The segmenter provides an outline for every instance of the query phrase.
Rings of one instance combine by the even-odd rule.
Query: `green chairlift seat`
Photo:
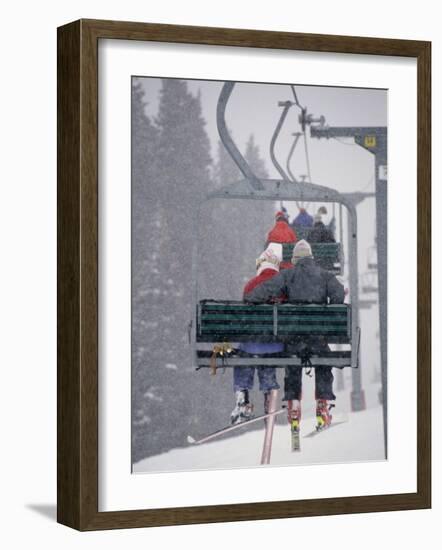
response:
[[[296,234],[297,240],[308,240],[308,236],[310,231],[311,231],[312,227],[295,226],[291,226],[294,230]]]
[[[323,305],[319,304],[249,304],[233,301],[219,302],[211,300],[201,300],[197,306],[196,335],[197,367],[210,367],[215,349],[224,350],[221,356],[222,366],[239,366],[262,365],[281,367],[288,365],[305,366],[327,366],[344,367],[357,366],[357,358],[358,350],[351,350],[352,336],[351,305],[346,304]],[[308,362],[295,351],[255,356],[237,349],[237,344],[245,342],[277,342],[286,344],[285,349],[289,350],[291,344],[303,343],[308,354]],[[325,351],[314,353],[319,340],[322,344],[347,344],[350,349],[345,351]],[[311,344],[311,353],[307,350]],[[229,344],[227,349],[223,344]]]

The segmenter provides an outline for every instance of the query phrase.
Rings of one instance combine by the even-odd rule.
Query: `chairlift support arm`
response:
[[[290,179],[285,172],[282,167],[277,160],[275,154],[275,145],[281,129],[289,111],[291,107],[294,103],[290,101],[281,101],[283,102],[278,102],[278,106],[283,107],[283,111],[282,112],[279,120],[272,137],[270,145],[270,153],[271,159],[274,165],[278,172],[281,176],[284,181],[290,181]],[[297,179],[292,178],[295,183]]]
[[[249,182],[253,189],[258,190],[263,188],[263,187],[260,181],[254,173],[231,137],[227,129],[225,117],[225,113],[227,104],[236,82],[225,82],[222,88],[217,105],[217,126],[221,141],[232,158],[244,176]]]
[[[301,137],[302,133],[298,132],[297,132],[293,134],[294,138],[293,142],[290,149],[287,159],[286,165],[287,171],[293,181],[293,182],[297,183],[297,181],[290,168],[290,163],[296,147],[300,137]]]

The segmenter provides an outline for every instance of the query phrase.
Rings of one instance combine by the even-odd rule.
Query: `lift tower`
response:
[[[376,226],[377,238],[379,303],[379,317],[382,385],[382,395],[384,418],[384,429],[385,449],[387,450],[387,319],[387,127],[330,127],[323,124],[315,125],[310,123],[314,121],[309,119],[307,113],[304,109],[300,117],[300,122],[304,129],[307,124],[310,125],[311,138],[336,138],[349,137],[354,139],[355,143],[374,155],[375,167]],[[357,391],[353,396],[356,407],[358,398]],[[359,371],[354,371],[355,375],[360,377]]]

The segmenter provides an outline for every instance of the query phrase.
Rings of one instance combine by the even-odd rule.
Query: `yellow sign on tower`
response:
[[[371,135],[367,135],[364,139],[364,146],[367,147],[373,148],[376,147],[376,136]]]

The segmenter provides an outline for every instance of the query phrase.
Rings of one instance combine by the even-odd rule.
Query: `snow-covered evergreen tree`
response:
[[[201,107],[201,96],[190,93],[186,81],[164,78],[159,94],[158,113],[152,121],[146,115],[146,100],[143,91],[150,89],[134,81],[132,99],[132,303],[132,333],[133,461],[185,443],[185,434],[207,432],[224,423],[230,413],[233,395],[231,373],[210,377],[207,371],[197,372],[190,368],[191,360],[187,328],[195,313],[192,300],[192,245],[196,237],[194,220],[199,202],[209,191],[238,181],[242,176],[222,144],[219,144],[217,163],[212,165],[209,142]],[[267,202],[242,200],[207,201],[202,211],[198,231],[200,250],[198,266],[200,298],[241,299],[244,282],[255,274],[255,259],[262,250],[266,233],[273,220],[273,209]],[[247,146],[246,155],[257,175],[265,174],[265,166],[252,137]]]
[[[269,178],[268,173],[264,161],[261,157],[259,147],[255,142],[254,134],[251,134],[247,142],[246,146],[245,159],[251,168],[255,175],[259,178]]]
[[[187,340],[187,326],[194,314],[191,298],[192,280],[191,262],[194,233],[193,221],[200,196],[209,190],[211,168],[210,145],[201,111],[201,97],[190,94],[185,81],[167,79],[162,81],[158,113],[153,123],[146,117],[144,100],[140,87],[135,83],[133,93],[133,239],[132,257],[133,273],[133,335],[132,346],[133,368],[133,460],[181,444],[184,431],[202,421],[204,430],[206,399],[205,393],[207,382],[202,373],[195,373],[190,367],[190,352]],[[195,394],[204,396],[203,400],[196,399]]]

